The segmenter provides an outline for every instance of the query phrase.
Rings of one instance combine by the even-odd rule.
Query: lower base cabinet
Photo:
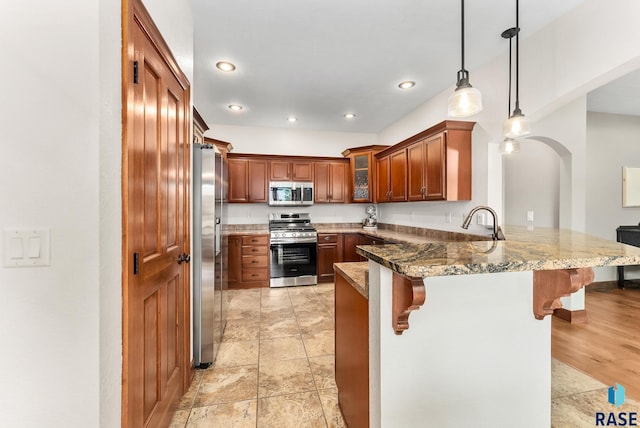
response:
[[[368,312],[368,300],[353,288],[351,284],[338,273],[335,274],[335,374],[340,408],[349,428],[369,428],[369,348],[368,331],[369,327]]]
[[[342,261],[341,253],[342,248],[341,239],[342,238],[341,234],[333,233],[318,233],[317,258],[317,271],[318,283],[334,282],[334,275],[333,264]]]
[[[228,288],[232,289],[269,287],[270,280],[269,271],[269,239],[268,235],[232,235],[228,237],[228,260],[227,264]]]

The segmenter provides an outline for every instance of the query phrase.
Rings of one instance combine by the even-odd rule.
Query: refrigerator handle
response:
[[[218,216],[215,219],[215,252],[216,256],[220,254],[221,250],[221,220]]]

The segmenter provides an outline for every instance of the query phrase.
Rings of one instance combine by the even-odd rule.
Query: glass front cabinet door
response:
[[[351,201],[356,203],[360,202],[365,203],[370,203],[374,201],[375,165],[374,166],[375,159],[374,155],[389,146],[364,146],[366,147],[351,148],[344,151],[342,155],[350,158],[351,182],[353,191],[351,197]]]

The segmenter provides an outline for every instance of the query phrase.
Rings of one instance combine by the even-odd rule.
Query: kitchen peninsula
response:
[[[354,395],[346,390],[346,401],[340,403],[345,417],[368,421],[370,427],[421,427],[500,426],[541,427],[550,425],[551,403],[551,381],[550,316],[559,303],[559,297],[574,292],[593,281],[592,267],[640,264],[640,249],[573,231],[508,227],[504,229],[507,241],[475,241],[408,243],[358,247],[357,252],[368,259],[368,263],[336,264],[336,299],[340,297],[339,287],[349,283],[356,291],[355,298],[367,299],[368,359],[362,358],[362,364],[368,364],[368,384],[369,406],[350,409]],[[342,366],[340,336],[341,318],[340,305],[336,300],[336,380],[342,396],[339,374]],[[369,409],[367,417],[357,419],[363,407]]]

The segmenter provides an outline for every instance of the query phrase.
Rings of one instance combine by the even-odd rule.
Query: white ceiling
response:
[[[194,18],[195,36],[194,104],[210,127],[216,124],[375,133],[407,114],[440,92],[455,85],[456,73],[460,66],[460,2],[453,0],[190,0]],[[466,68],[470,70],[473,85],[473,70],[508,50],[508,44],[500,35],[502,31],[515,25],[515,0],[478,0],[465,2]],[[520,0],[521,37],[525,37],[576,6],[584,0]],[[215,70],[215,63],[223,59],[233,62],[238,68],[232,75]],[[416,86],[409,90],[399,90],[397,84],[404,80],[415,80]],[[241,104],[245,109],[240,113],[229,111],[228,104]],[[343,118],[345,112],[353,112],[358,116],[350,121]],[[299,119],[295,124],[285,120],[292,115]],[[442,105],[444,119],[446,106]]]

